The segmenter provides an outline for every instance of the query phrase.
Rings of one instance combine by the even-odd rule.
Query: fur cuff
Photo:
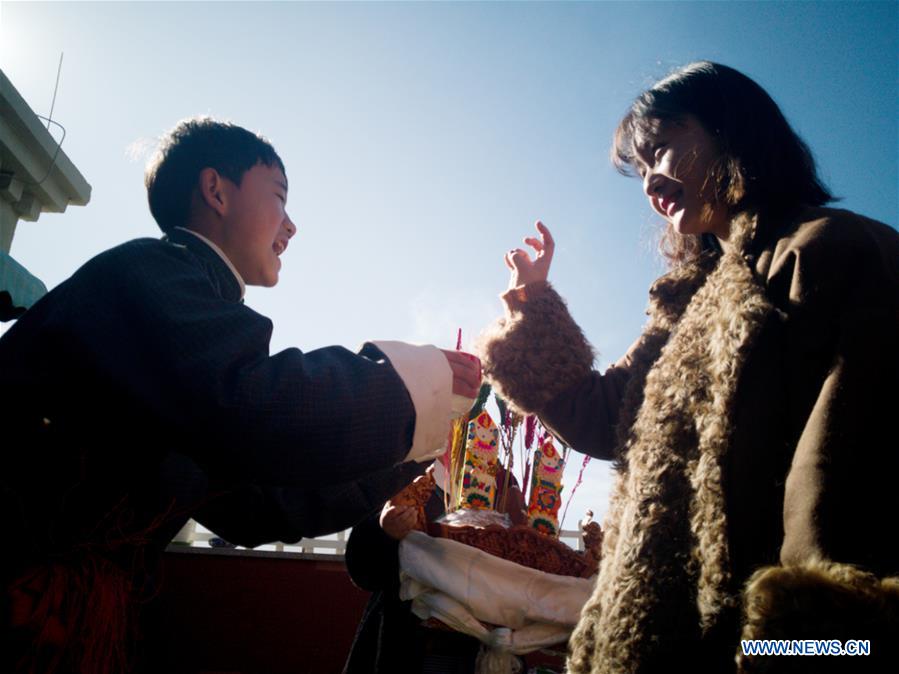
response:
[[[742,639],[808,640],[841,640],[845,648],[847,640],[870,640],[870,655],[850,656],[744,656],[741,649],[737,657],[739,674],[774,674],[784,672],[899,672],[899,578],[880,579],[851,565],[820,561],[813,561],[800,566],[770,567],[757,571],[748,582],[744,594],[744,622]]]
[[[541,412],[549,401],[562,391],[588,375],[592,370],[594,354],[582,331],[572,319],[563,300],[549,283],[529,289],[525,296],[507,294],[503,296],[506,307],[506,315],[491,326],[481,335],[476,346],[476,351],[481,360],[485,377],[489,380],[498,394],[518,412],[528,414]]]

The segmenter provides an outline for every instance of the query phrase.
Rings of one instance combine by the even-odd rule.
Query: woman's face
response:
[[[723,240],[727,239],[730,218],[726,204],[716,198],[714,187],[709,178],[709,168],[719,153],[716,142],[695,117],[689,115],[678,121],[659,121],[650,133],[636,135],[634,144],[635,166],[643,181],[643,188],[652,208],[675,227],[680,234],[696,234],[711,233]]]

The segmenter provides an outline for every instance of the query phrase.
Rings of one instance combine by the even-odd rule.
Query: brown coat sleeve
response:
[[[520,412],[539,415],[542,423],[564,442],[579,452],[600,458],[612,459],[616,441],[615,427],[623,393],[628,377],[628,356],[622,359],[603,375],[593,370],[593,351],[580,328],[573,320],[563,300],[549,283],[543,282],[507,292],[503,296],[507,313],[482,335],[477,348],[486,376],[498,394]]]

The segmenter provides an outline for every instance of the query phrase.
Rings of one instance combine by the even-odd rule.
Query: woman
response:
[[[899,538],[879,524],[899,511],[899,448],[891,419],[899,408],[899,235],[889,227],[851,213],[821,207],[834,199],[818,179],[813,158],[766,92],[743,74],[719,64],[700,62],[683,67],[641,95],[617,127],[611,157],[621,172],[639,175],[651,207],[668,223],[662,247],[672,266],[650,289],[649,322],[627,354],[602,374],[592,369],[593,351],[547,279],[554,246],[549,230],[538,222],[539,238],[525,238],[535,257],[518,248],[505,255],[511,274],[505,317],[484,335],[480,350],[485,373],[502,396],[541,421],[577,451],[616,462],[617,477],[605,525],[604,554],[596,586],[570,643],[569,672],[761,671],[768,667],[846,668],[846,658],[736,657],[741,638],[820,639],[870,639],[872,655],[852,660],[853,672],[894,662],[899,581],[882,579],[899,573]]]

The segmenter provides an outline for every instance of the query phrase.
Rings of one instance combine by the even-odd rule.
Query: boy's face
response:
[[[224,214],[223,241],[218,243],[240,274],[246,284],[270,287],[277,283],[281,264],[279,257],[286,249],[290,239],[296,232],[296,228],[286,212],[287,180],[280,168],[258,163],[244,174],[240,187],[226,179],[227,208]]]

